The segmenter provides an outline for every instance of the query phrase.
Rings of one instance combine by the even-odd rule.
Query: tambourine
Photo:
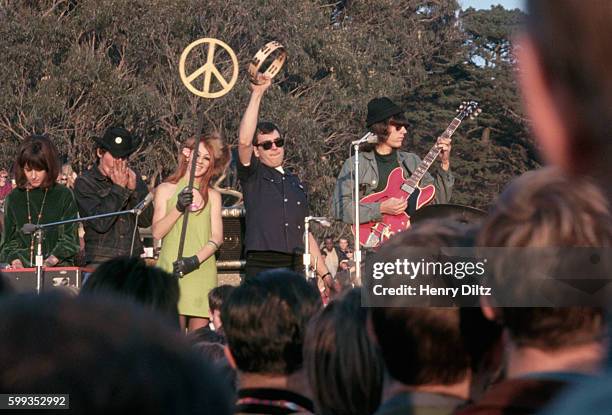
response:
[[[258,51],[251,61],[249,65],[248,71],[252,82],[256,82],[259,70],[268,57],[276,51],[278,51],[277,56],[263,73],[272,79],[280,70],[286,61],[287,53],[283,46],[278,41],[271,41]]]

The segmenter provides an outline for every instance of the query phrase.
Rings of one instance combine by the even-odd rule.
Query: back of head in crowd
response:
[[[545,168],[525,174],[513,181],[501,195],[485,221],[477,239],[479,246],[496,247],[608,247],[612,245],[612,222],[606,201],[600,190],[588,179],[568,176],[554,168]],[[508,330],[517,347],[530,347],[549,351],[601,341],[605,325],[603,310],[593,307],[505,307],[497,310],[504,325]],[[534,286],[516,281],[518,295],[534,295]]]
[[[0,390],[6,393],[68,394],[70,408],[74,413],[89,414],[132,413],[157,414],[231,414],[231,399],[225,386],[216,381],[219,375],[192,350],[180,335],[158,320],[158,316],[141,307],[118,298],[104,297],[71,297],[47,294],[39,296],[20,296],[10,297],[0,302],[0,339]]]
[[[217,330],[221,329],[222,325],[221,314],[221,310],[224,303],[233,291],[235,287],[230,285],[225,284],[216,287],[209,291],[208,295],[208,299],[211,317],[214,328]]]
[[[148,266],[143,259],[135,257],[118,257],[102,264],[87,279],[81,291],[82,294],[108,294],[123,297],[167,315],[173,322],[178,320],[178,311],[177,306],[179,295],[178,281],[173,276],[159,268]]]
[[[230,353],[237,368],[240,372],[282,376],[290,375],[302,368],[303,359],[302,352],[303,341],[307,323],[321,307],[321,297],[315,288],[307,282],[303,276],[289,270],[281,269],[268,271],[258,274],[255,278],[249,279],[235,289],[223,305],[221,317]]]
[[[612,11],[609,0],[527,0],[527,26],[528,36],[518,49],[523,91],[535,133],[545,157],[555,164],[560,165],[567,171],[590,174],[599,179],[601,184],[607,187],[612,176],[610,161],[612,154],[612,141],[609,134],[612,123],[612,57],[608,50],[612,36]]]
[[[600,247],[612,245],[612,223],[608,203],[599,188],[585,177],[569,177],[556,168],[549,167],[526,173],[515,180],[503,191],[492,208],[478,235],[478,245],[490,247],[569,247],[573,246]]]
[[[466,399],[471,373],[471,359],[465,334],[462,330],[463,324],[459,308],[453,307],[440,308],[430,307],[381,307],[369,309],[374,333],[381,350],[387,371],[390,377],[401,384],[416,387],[427,385],[438,385],[447,386],[457,384],[464,384]],[[469,247],[473,242],[470,228],[451,220],[430,220],[414,226],[410,229],[392,238],[380,248],[376,255],[381,260],[388,262],[395,258],[409,257],[414,248]],[[488,339],[483,337],[482,342],[493,343]]]
[[[361,292],[358,287],[347,292],[340,298],[331,302],[313,318],[309,324],[304,345],[305,362],[309,383],[313,392],[318,414],[333,414],[370,415],[377,409],[381,401],[384,367],[382,359],[376,346],[370,339],[366,331],[367,308],[361,307]]]

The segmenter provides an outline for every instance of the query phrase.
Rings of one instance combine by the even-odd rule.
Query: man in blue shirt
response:
[[[284,168],[284,140],[278,127],[270,122],[258,122],[259,108],[264,94],[271,84],[271,79],[261,74],[256,83],[250,83],[252,91],[248,105],[240,124],[238,155],[238,177],[243,190],[246,212],[246,277],[252,277],[264,270],[278,268],[289,268],[301,272],[303,268],[302,255],[304,251],[304,218],[309,215],[307,192],[299,178]],[[310,243],[312,264],[316,264],[317,274],[330,286],[331,278],[314,237],[310,233],[309,237]]]

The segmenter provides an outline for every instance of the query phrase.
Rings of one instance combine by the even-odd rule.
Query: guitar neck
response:
[[[420,163],[410,177],[406,182],[411,187],[416,187],[424,175],[438,156],[441,151],[435,143],[434,145]],[[462,120],[458,118],[454,118],[441,136],[441,137],[446,138],[450,138],[458,127],[461,124]]]

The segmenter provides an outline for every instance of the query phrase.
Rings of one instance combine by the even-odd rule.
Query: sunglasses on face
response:
[[[282,148],[284,144],[284,139],[280,138],[278,138],[272,141],[266,141],[262,143],[256,144],[257,147],[261,147],[265,150],[269,150],[271,149],[273,144],[278,148]]]
[[[390,124],[389,125],[393,126],[395,129],[399,131],[400,130],[403,128],[406,128],[407,130],[407,125],[401,123],[397,123],[397,122],[392,121],[388,123]]]

